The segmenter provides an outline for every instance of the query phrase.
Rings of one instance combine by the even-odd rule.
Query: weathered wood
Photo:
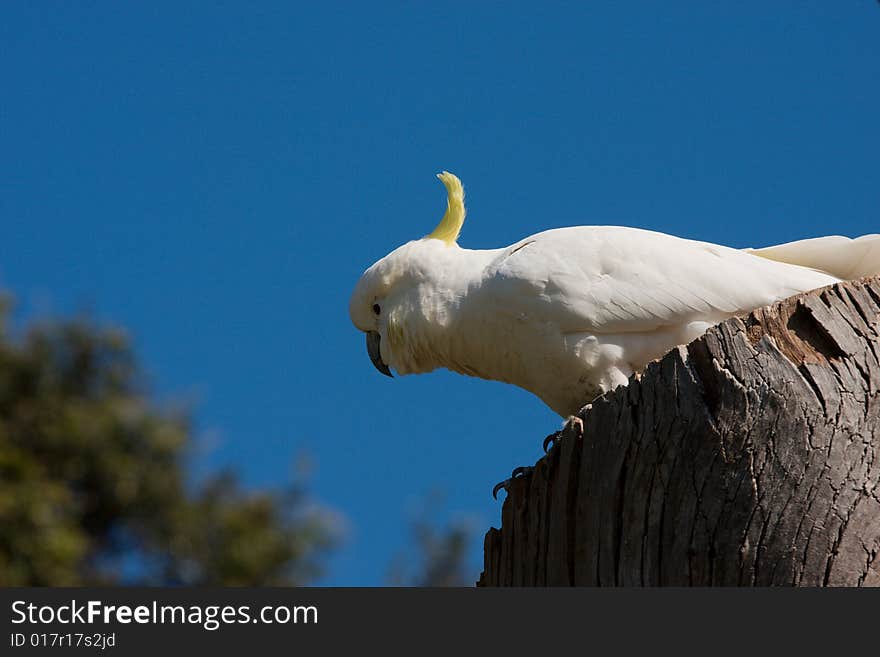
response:
[[[880,277],[844,283],[792,298],[720,324],[686,347],[679,347],[646,368],[642,376],[600,398],[583,414],[584,438],[567,431],[529,476],[515,480],[503,505],[501,530],[490,529],[485,540],[485,564],[479,585],[735,585],[880,586]]]

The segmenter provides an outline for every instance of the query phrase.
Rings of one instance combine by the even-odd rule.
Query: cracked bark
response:
[[[723,322],[686,347],[680,347],[648,366],[641,377],[595,401],[583,415],[584,439],[567,432],[530,475],[513,481],[502,510],[502,529],[490,528],[485,538],[481,586],[578,585],[719,585],[880,586],[880,278],[870,278],[816,290]]]

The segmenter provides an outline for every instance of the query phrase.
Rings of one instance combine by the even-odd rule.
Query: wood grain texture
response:
[[[502,527],[486,533],[484,568],[478,586],[590,585],[595,586],[709,585],[880,586],[880,277],[843,283],[792,298],[713,327],[703,337],[649,365],[641,377],[595,401],[583,414],[584,438],[567,431],[529,475],[513,481],[502,509]]]

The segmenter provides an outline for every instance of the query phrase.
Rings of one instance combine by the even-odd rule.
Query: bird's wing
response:
[[[539,233],[508,248],[486,269],[483,285],[487,299],[502,311],[524,319],[555,324],[561,332],[623,333],[648,331],[698,320],[718,321],[735,313],[745,312],[799,292],[834,283],[837,279],[813,270],[760,258],[739,250],[638,229],[598,226],[557,229]]]

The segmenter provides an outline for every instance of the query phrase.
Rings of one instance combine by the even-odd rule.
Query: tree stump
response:
[[[549,454],[539,460],[530,475],[513,480],[502,510],[502,527],[486,533],[481,586],[585,585],[590,586],[715,585],[880,586],[880,277],[839,284],[797,296],[719,324],[691,344],[673,350],[623,387],[598,398],[583,414],[584,437],[565,431]]]

